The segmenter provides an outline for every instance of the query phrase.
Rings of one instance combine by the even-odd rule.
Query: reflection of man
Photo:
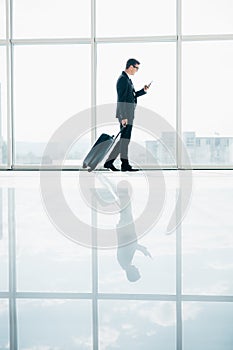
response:
[[[131,282],[135,282],[141,277],[138,269],[133,263],[133,259],[136,251],[142,252],[145,256],[149,256],[151,259],[151,255],[147,249],[147,248],[139,244],[138,245],[137,236],[133,219],[131,203],[130,188],[131,190],[130,184],[126,181],[122,181],[118,184],[117,188],[104,176],[100,172],[99,179],[104,186],[104,188],[98,188],[92,189],[93,197],[98,204],[103,208],[107,208],[113,204],[119,208],[120,219],[116,227],[118,247],[117,248],[117,259],[121,267],[126,273],[127,279]]]
[[[146,256],[152,257],[147,249],[147,248],[137,243],[137,237],[133,220],[132,211],[129,192],[127,187],[124,186],[122,189],[118,189],[118,193],[119,197],[121,210],[120,213],[120,219],[116,229],[118,242],[117,257],[119,263],[122,268],[126,273],[127,279],[131,282],[135,282],[141,277],[138,268],[132,263],[135,254],[137,250],[141,252]]]
[[[138,71],[140,62],[135,59],[129,59],[126,64],[126,67],[118,79],[117,84],[117,105],[116,116],[119,121],[121,130],[122,130],[120,139],[115,146],[104,165],[104,167],[113,171],[120,171],[113,164],[114,161],[120,153],[121,163],[121,171],[136,171],[139,169],[133,169],[128,160],[128,146],[130,141],[133,123],[134,115],[135,108],[137,103],[137,97],[144,95],[147,91],[149,87],[145,84],[144,88],[138,91],[135,91],[133,84],[130,78],[130,76],[135,74]]]

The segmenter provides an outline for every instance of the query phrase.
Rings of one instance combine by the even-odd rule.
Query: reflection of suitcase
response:
[[[116,137],[108,135],[109,134],[101,134],[85,158],[83,162],[83,168],[88,168],[89,173],[90,172],[95,169],[98,164],[102,161],[110,149],[121,132],[121,130],[117,135]]]

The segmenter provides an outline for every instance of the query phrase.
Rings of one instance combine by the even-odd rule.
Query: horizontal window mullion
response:
[[[182,41],[209,41],[214,40],[212,41],[225,40],[233,40],[233,34],[212,34],[208,34],[206,35],[182,35],[181,38]]]
[[[186,301],[203,302],[233,302],[233,296],[223,296],[215,295],[217,296],[211,295],[182,295],[182,301]]]
[[[10,40],[12,44],[17,45],[51,45],[56,44],[54,45],[63,44],[90,44],[91,42],[91,38],[73,38],[65,39],[61,38],[57,39],[49,39],[41,38],[39,39],[12,39]]]
[[[135,36],[136,37],[132,36],[128,37],[96,37],[95,41],[98,43],[137,43],[156,42],[176,42],[177,40],[177,36]]]

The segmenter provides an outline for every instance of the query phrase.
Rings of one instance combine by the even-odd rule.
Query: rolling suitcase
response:
[[[100,136],[95,143],[85,158],[83,162],[83,168],[88,168],[89,173],[90,172],[95,169],[98,164],[102,161],[115,142],[121,132],[121,130],[115,137],[104,133],[100,135]]]

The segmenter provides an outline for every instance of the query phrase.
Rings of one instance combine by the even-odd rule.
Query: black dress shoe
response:
[[[129,165],[122,165],[121,167],[121,171],[125,172],[126,171],[135,172],[140,170],[138,169],[136,169],[132,168],[132,166],[128,164]]]
[[[107,161],[104,165],[104,168],[109,169],[113,171],[120,171],[120,170],[116,168],[113,164],[114,163],[108,162]]]

